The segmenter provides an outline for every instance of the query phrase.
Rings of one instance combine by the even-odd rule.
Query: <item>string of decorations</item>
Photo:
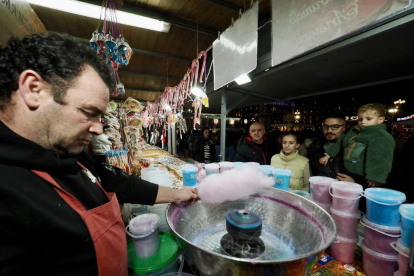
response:
[[[96,30],[92,33],[92,37],[90,41],[90,46],[100,57],[106,61],[108,66],[114,70],[114,77],[117,84],[116,89],[112,95],[117,96],[125,93],[124,85],[121,82],[118,73],[118,68],[123,65],[128,65],[133,52],[127,41],[124,37],[121,26],[118,22],[116,7],[112,1],[108,0],[104,0],[102,4],[101,13]],[[103,19],[102,30],[98,31],[101,23],[102,12],[104,12]]]
[[[194,119],[193,128],[195,128],[196,124],[200,124],[200,119],[202,106],[208,107],[209,105],[206,93],[206,84],[211,68],[211,66],[208,73],[206,71],[206,62],[208,49],[198,54],[197,58],[192,61],[191,65],[178,85],[174,87],[166,87],[163,93],[153,102],[147,102],[147,106],[143,115],[144,120],[143,124],[146,128],[150,123],[155,123],[159,128],[166,120],[170,128],[172,123],[177,123],[179,120],[181,126],[183,121],[182,113],[184,108],[184,102],[187,98],[191,98],[194,109]],[[202,86],[197,84],[205,82]],[[200,59],[202,63],[200,69],[200,63]]]

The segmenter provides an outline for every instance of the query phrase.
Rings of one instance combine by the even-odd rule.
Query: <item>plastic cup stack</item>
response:
[[[361,185],[355,183],[342,181],[332,181],[329,190],[329,194],[331,197],[332,206],[331,204],[330,212],[338,228],[338,234],[337,239],[347,240],[344,242],[333,244],[334,250],[331,249],[332,257],[340,261],[348,264],[353,262],[355,258],[356,245],[359,241],[357,232],[358,228],[358,223],[361,215],[358,209],[359,202],[363,188]]]
[[[398,252],[394,250],[392,245],[396,243],[401,234],[401,228],[400,224],[401,218],[399,211],[401,205],[406,199],[405,194],[391,189],[381,188],[367,188],[362,194],[366,199],[367,213],[360,222],[365,226],[364,235],[364,239],[362,243],[363,267],[367,275],[392,275],[397,268]]]
[[[319,176],[313,176],[309,178],[310,184],[310,188],[311,200],[316,203],[326,211],[330,213],[331,204],[332,198],[329,191],[330,189],[331,184],[337,180],[334,179],[329,177]]]

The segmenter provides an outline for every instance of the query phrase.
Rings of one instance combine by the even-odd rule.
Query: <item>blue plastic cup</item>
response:
[[[288,191],[290,186],[290,183],[291,171],[286,169],[274,169],[273,171],[272,169],[273,177],[275,177],[275,183],[273,187],[283,190]]]
[[[205,165],[206,175],[217,174],[219,173],[220,166],[218,165],[220,164],[214,163],[210,163],[212,164],[207,164]]]
[[[362,193],[366,198],[366,216],[368,220],[372,222],[380,225],[389,226],[398,226],[400,222],[400,217],[399,208],[402,203],[407,199],[404,193],[395,190],[383,188],[368,188]]]
[[[190,165],[189,165],[182,167],[183,179],[183,185],[186,186],[195,186],[197,182],[197,174],[198,168],[194,166]]]
[[[259,171],[265,175],[271,177],[273,177],[273,173],[274,167],[270,165],[262,165],[259,167]]]
[[[403,204],[399,207],[399,211],[401,215],[401,225],[402,229],[401,234],[401,241],[402,245],[408,248],[411,248],[412,236],[414,228],[414,204]]]

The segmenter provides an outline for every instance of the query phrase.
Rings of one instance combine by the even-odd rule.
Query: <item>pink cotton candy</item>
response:
[[[203,179],[199,184],[198,193],[202,201],[212,203],[222,202],[228,200],[236,200],[256,193],[264,187],[272,187],[274,184],[274,179],[263,174],[256,168],[248,166],[243,166],[232,170],[226,171],[221,174],[212,174]]]

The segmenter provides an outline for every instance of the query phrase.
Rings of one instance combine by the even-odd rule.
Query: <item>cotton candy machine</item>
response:
[[[274,188],[265,188],[261,194],[251,196],[244,199],[216,204],[205,203],[201,200],[192,205],[169,205],[166,212],[167,222],[178,238],[179,245],[186,259],[194,273],[199,276],[234,275],[306,275],[313,267],[320,257],[321,253],[335,240],[337,229],[333,219],[327,212],[314,203],[298,195]]]

